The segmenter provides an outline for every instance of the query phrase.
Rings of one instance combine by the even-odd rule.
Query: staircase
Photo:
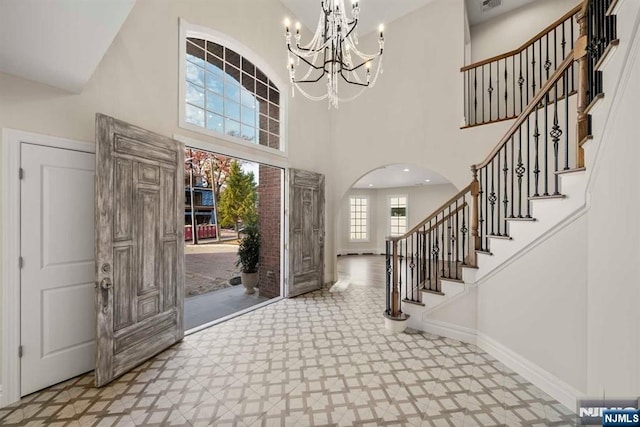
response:
[[[472,181],[468,185],[405,235],[388,238],[386,244],[386,274],[387,294],[385,314],[387,328],[396,331],[408,327],[475,343],[475,332],[464,326],[457,328],[445,327],[433,315],[444,311],[462,318],[474,316],[470,296],[476,288],[518,259],[556,230],[570,222],[587,204],[587,186],[598,148],[593,142],[599,139],[607,112],[599,110],[606,85],[603,76],[618,44],[616,13],[625,6],[637,13],[637,5],[629,0],[586,0],[553,23],[521,47],[511,52],[464,67],[466,128],[507,120],[515,120],[510,128],[484,160],[471,166]],[[560,395],[533,378],[527,378],[566,405],[575,408],[575,396]],[[620,74],[622,65],[618,64],[612,74]],[[636,29],[625,28],[625,35]]]

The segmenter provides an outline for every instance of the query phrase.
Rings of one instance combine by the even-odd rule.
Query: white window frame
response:
[[[280,77],[269,64],[249,48],[225,34],[203,26],[192,24],[180,17],[179,26],[180,39],[179,44],[179,96],[178,101],[179,127],[191,131],[206,135],[222,142],[226,146],[241,146],[244,152],[257,150],[257,151],[280,157],[288,158],[288,134],[286,120],[286,111],[288,111],[288,86]],[[188,37],[198,38],[214,42],[230,49],[249,60],[266,75],[277,87],[280,92],[280,149],[276,149],[250,142],[186,122],[186,41]]]
[[[369,196],[365,195],[359,195],[355,194],[349,196],[348,205],[348,213],[349,223],[348,234],[350,242],[370,242],[371,217],[371,205]],[[353,219],[351,211],[352,201],[354,199],[362,199],[366,200],[366,213],[365,234],[366,235],[364,239],[360,239],[352,238],[351,233],[352,223]]]
[[[388,228],[390,236],[399,236],[405,234],[409,229],[409,214],[408,203],[409,199],[408,195],[404,194],[398,194],[394,195],[389,195],[388,198],[387,209],[388,207],[389,228]],[[406,223],[405,228],[405,232],[398,234],[394,234],[393,226],[392,222],[393,218],[391,215],[391,208],[392,210],[391,201],[395,198],[405,198],[405,219]]]

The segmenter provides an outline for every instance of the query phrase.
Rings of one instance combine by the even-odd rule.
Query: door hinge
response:
[[[19,268],[22,269],[24,264],[23,257],[19,257],[19,262],[18,260]]]
[[[23,354],[23,347],[21,344],[18,349],[18,354],[19,358],[22,358]]]
[[[19,178],[21,181],[24,177],[24,170],[23,168],[19,168]]]

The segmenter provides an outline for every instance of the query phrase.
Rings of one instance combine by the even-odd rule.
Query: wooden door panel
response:
[[[290,270],[288,292],[288,296],[294,296],[322,288],[323,283],[324,263],[324,176],[313,172],[291,169],[290,174]]]
[[[178,142],[106,116],[97,115],[96,229],[97,313],[98,323],[96,385],[103,385],[183,338],[182,314],[183,308],[183,255],[181,179],[183,173],[182,154],[184,149]]]

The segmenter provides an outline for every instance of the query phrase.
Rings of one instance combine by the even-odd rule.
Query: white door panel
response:
[[[25,395],[93,369],[95,345],[94,284],[94,182],[95,154],[23,143],[21,147],[21,165],[24,175],[21,185],[21,253],[23,264],[21,275],[21,344],[23,348],[21,363],[21,395]]]

